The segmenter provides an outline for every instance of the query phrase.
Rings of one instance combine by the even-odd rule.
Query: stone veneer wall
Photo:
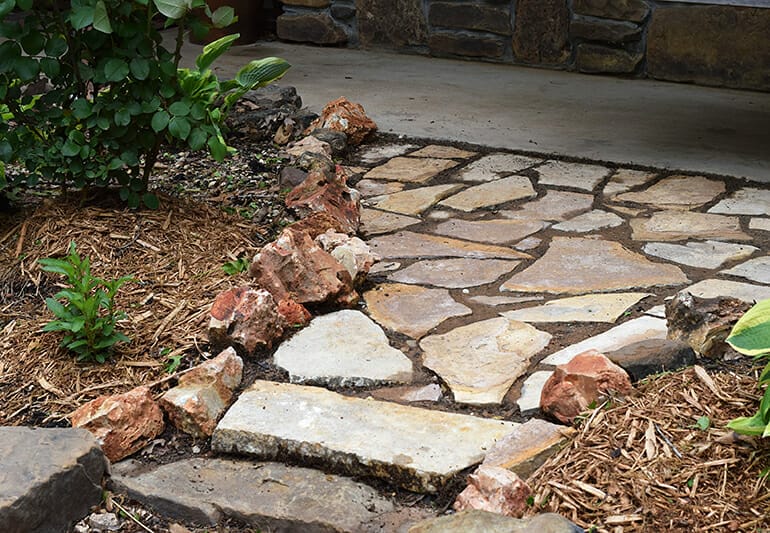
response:
[[[459,57],[506,63],[540,66],[591,73],[617,74],[746,89],[770,91],[770,9],[643,0],[283,0],[284,14],[277,20],[277,33],[281,40],[370,48],[387,48],[442,57]]]

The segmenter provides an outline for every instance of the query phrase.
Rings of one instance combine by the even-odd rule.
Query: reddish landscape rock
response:
[[[313,239],[330,230],[337,232],[344,232],[343,225],[334,217],[328,213],[324,212],[316,212],[288,226],[294,231],[299,231],[307,233]]]
[[[104,455],[113,463],[128,456],[141,449],[165,429],[162,410],[154,400],[149,388],[142,386],[122,394],[110,396],[102,396],[78,408],[71,416],[72,427],[87,429],[96,437],[102,448]]]
[[[287,153],[295,157],[300,157],[303,153],[308,152],[316,154],[320,154],[327,157],[331,157],[332,153],[331,145],[312,136],[308,136],[301,140],[296,142],[290,147],[286,149]]]
[[[311,171],[303,182],[292,190],[286,197],[285,204],[288,208],[296,211],[299,216],[303,218],[314,213],[322,212],[327,213],[339,222],[340,227],[345,233],[354,234],[358,231],[360,223],[360,194],[354,189],[347,186],[347,178],[342,167],[337,165],[335,174],[321,171]]]
[[[567,364],[557,366],[556,370],[544,385],[541,396],[540,406],[542,411],[554,417],[563,423],[571,424],[576,416],[587,409],[591,403],[596,402],[604,394],[611,391],[623,394],[629,393],[632,389],[628,374],[602,354],[595,350],[590,350],[577,355]]]
[[[278,312],[289,326],[294,327],[299,327],[306,326],[310,321],[312,317],[308,310],[301,304],[291,299],[283,299],[278,304]]]
[[[219,419],[231,403],[235,389],[240,385],[242,378],[243,362],[231,346],[223,351],[216,357],[193,368],[179,378],[177,386],[167,391],[160,399],[160,404],[176,428],[195,437],[202,438],[211,436]]]
[[[328,252],[344,266],[351,276],[355,284],[363,282],[370,270],[373,264],[381,258],[373,253],[368,245],[363,241],[357,237],[351,237],[343,233],[334,232],[332,229],[318,236],[315,240],[324,250]]]
[[[241,354],[252,356],[260,349],[271,348],[274,342],[282,337],[284,330],[284,321],[278,313],[277,306],[271,293],[263,289],[256,290],[246,286],[228,290],[218,295],[212,307],[209,328],[209,338],[212,345],[219,347],[232,346]]]
[[[359,145],[370,135],[378,129],[376,123],[366,115],[364,108],[359,104],[350,102],[347,98],[342,97],[327,104],[322,111],[321,116],[309,125],[307,133],[319,128],[325,128],[343,132],[348,136],[348,142],[352,145]]]
[[[515,517],[521,517],[527,508],[527,500],[532,491],[529,486],[514,473],[504,468],[482,465],[472,474],[468,478],[469,485],[458,496],[454,504],[454,510],[461,511],[475,509]]]

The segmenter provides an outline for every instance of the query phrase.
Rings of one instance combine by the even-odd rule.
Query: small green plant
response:
[[[228,275],[235,275],[247,271],[249,267],[249,261],[244,256],[236,260],[228,262],[222,265],[222,270]]]
[[[164,368],[165,372],[169,374],[172,374],[176,372],[180,366],[182,360],[184,356],[182,354],[178,355],[172,355],[167,358],[167,362]]]
[[[697,419],[697,420],[695,424],[695,427],[699,428],[701,431],[705,431],[709,429],[711,422],[710,418],[707,416],[702,416]]]
[[[48,332],[62,331],[66,333],[60,345],[77,354],[77,361],[94,361],[103,363],[110,354],[115,344],[122,342],[131,342],[127,336],[116,330],[116,323],[126,317],[124,312],[116,310],[114,298],[121,286],[133,279],[129,277],[122,277],[116,280],[105,280],[92,276],[89,257],[80,258],[74,240],[69,247],[68,254],[64,259],[46,258],[38,260],[43,271],[64,275],[69,287],[60,291],[53,297],[45,300],[48,307],[57,318],[44,326],[43,331]]]

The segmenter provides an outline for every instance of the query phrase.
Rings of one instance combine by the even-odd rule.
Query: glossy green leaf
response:
[[[746,355],[755,356],[770,352],[770,298],[759,302],[756,304],[740,318],[733,328],[731,333],[726,340],[735,350]]]
[[[130,63],[130,70],[132,75],[138,80],[145,80],[149,76],[150,70],[150,62],[146,59],[142,57],[137,57],[132,59]]]
[[[85,5],[80,5],[73,9],[70,15],[70,22],[75,30],[79,30],[91,25],[94,20],[95,10],[93,6]]]
[[[3,17],[12,11],[16,5],[15,0],[0,0],[0,17]]]
[[[204,46],[203,50],[196,60],[196,65],[199,71],[207,70],[215,60],[223,54],[231,47],[233,42],[239,38],[240,34],[234,34],[232,35],[228,35],[214,41]]]
[[[211,23],[216,28],[224,28],[234,23],[237,19],[233,7],[224,5],[217,8],[211,15]]]
[[[181,140],[186,140],[189,135],[191,130],[191,126],[188,120],[184,117],[177,116],[173,116],[170,120],[168,126],[169,133],[173,136]]]
[[[96,30],[106,34],[110,34],[113,32],[106,6],[103,0],[97,0],[97,1],[94,7],[93,22],[93,26]]]
[[[171,19],[181,19],[190,9],[190,4],[188,0],[153,0],[153,2],[160,13]]]
[[[236,79],[244,88],[251,89],[263,86],[282,77],[287,72],[291,65],[286,61],[280,58],[274,57],[270,57],[252,61],[237,72]]]
[[[124,60],[117,58],[112,58],[106,62],[104,69],[104,75],[107,81],[115,82],[122,81],[129,75],[129,65]]]
[[[151,122],[151,126],[154,132],[158,133],[165,129],[169,123],[170,117],[168,113],[164,110],[158,110],[153,116]]]

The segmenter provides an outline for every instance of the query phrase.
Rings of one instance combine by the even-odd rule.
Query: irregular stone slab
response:
[[[726,280],[709,279],[701,281],[682,290],[682,292],[688,292],[694,296],[701,298],[716,298],[722,296],[736,298],[748,302],[752,302],[770,298],[770,287]]]
[[[753,246],[715,241],[706,241],[704,242],[688,242],[683,245],[667,243],[646,243],[642,249],[647,255],[658,257],[681,264],[699,268],[713,269],[718,268],[726,262],[745,259],[759,249]]]
[[[547,323],[552,322],[602,322],[613,323],[629,308],[644,298],[653,295],[649,293],[618,293],[616,294],[596,294],[566,298],[549,301],[542,306],[527,308],[501,313],[504,317],[525,322]]]
[[[372,397],[383,400],[406,402],[420,402],[424,401],[435,402],[442,400],[443,394],[440,386],[434,383],[421,387],[401,386],[403,387],[392,387],[371,391]]]
[[[627,216],[632,217],[637,217],[647,209],[641,209],[633,208],[625,206],[620,206],[608,204],[605,204],[605,208],[606,207],[617,213]]]
[[[650,11],[650,4],[645,0],[616,0],[612,2],[608,2],[605,0],[574,0],[573,7],[576,13],[603,18],[637,22],[641,22],[646,18]]]
[[[289,372],[290,382],[340,387],[364,387],[394,383],[407,383],[412,381],[412,362],[400,351],[391,347],[385,334],[381,328],[360,311],[344,310],[314,318],[309,325],[279,347],[273,358],[275,365]]]
[[[710,202],[725,191],[725,184],[721,181],[711,180],[701,176],[684,176],[676,175],[665,179],[644,190],[636,192],[629,192],[617,195],[615,199],[620,201],[654,205],[662,209],[683,209],[687,210],[698,207]]]
[[[565,518],[557,514],[549,513],[538,514],[529,518],[519,519],[479,510],[471,510],[429,519],[419,523],[410,528],[408,533],[458,533],[463,532],[472,533],[530,533],[534,532],[543,533],[583,533],[583,529],[575,525]]]
[[[634,383],[650,375],[666,371],[674,371],[696,363],[696,355],[692,348],[685,342],[663,339],[651,339],[640,341],[611,352],[606,353],[607,358],[624,369],[631,377]]]
[[[394,193],[402,191],[405,186],[403,183],[390,181],[379,181],[366,179],[362,179],[356,183],[355,187],[364,198],[368,198],[376,196],[388,195]]]
[[[632,239],[640,241],[674,241],[696,239],[737,240],[742,241],[752,239],[741,230],[738,218],[714,214],[680,211],[663,211],[655,213],[650,217],[644,218],[636,218],[630,221],[632,232]]]
[[[418,262],[388,277],[392,281],[411,284],[429,285],[446,288],[467,288],[491,283],[504,275],[513,271],[520,262],[516,261],[496,260],[485,260],[461,258],[424,261]]]
[[[503,244],[519,240],[543,229],[549,225],[545,222],[537,220],[516,220],[504,219],[469,221],[458,219],[452,219],[438,225],[433,232],[437,234],[459,239],[497,244]]]
[[[528,237],[515,244],[514,248],[521,251],[526,251],[534,249],[538,247],[543,242],[542,239],[534,237]]]
[[[381,262],[375,263],[370,270],[370,275],[380,274],[397,270],[401,267],[401,263],[397,262],[389,262]]]
[[[628,289],[636,287],[669,286],[688,282],[687,276],[676,266],[653,263],[642,256],[625,249],[620,243],[608,241],[580,238],[554,237],[547,252],[530,267],[515,275],[501,286],[501,290],[523,292],[540,292],[577,294],[591,292]]]
[[[378,179],[408,183],[424,183],[440,173],[458,165],[458,162],[446,159],[423,158],[395,157],[384,164],[374,168],[365,175],[365,179]]]
[[[494,206],[516,200],[535,197],[537,193],[535,192],[529,179],[523,176],[512,176],[494,181],[471,187],[440,202],[439,205],[467,212],[482,208]]]
[[[752,218],[749,222],[749,229],[753,230],[770,231],[770,219],[762,218]]]
[[[108,464],[96,439],[85,429],[52,428],[0,427],[0,524],[0,530],[7,533],[69,531],[71,525],[87,515],[92,507],[100,504],[102,496],[101,480],[108,470]]]
[[[455,402],[470,404],[499,404],[515,380],[527,371],[531,357],[545,348],[551,339],[551,335],[526,324],[504,318],[494,318],[459,327],[444,334],[426,337],[419,343],[423,352],[423,365],[437,373],[453,392]]]
[[[420,223],[421,219],[384,211],[369,209],[363,209],[361,213],[361,226],[360,230],[363,235],[374,235],[387,233]]]
[[[359,531],[363,523],[371,520],[381,513],[393,511],[394,507],[390,501],[378,495],[374,489],[349,479],[306,468],[292,467],[276,463],[259,463],[217,458],[193,458],[159,466],[127,461],[114,465],[110,484],[112,489],[146,505],[170,518],[214,526],[228,518],[235,518],[266,531],[331,531],[350,532]]]
[[[574,163],[559,161],[550,161],[537,168],[539,176],[538,183],[542,185],[561,186],[576,188],[588,191],[592,191],[611,171],[607,168],[602,166]]]
[[[457,176],[460,180],[468,182],[485,182],[497,180],[504,174],[511,174],[539,164],[543,162],[542,160],[511,154],[498,153],[485,156],[465,167]]]
[[[447,211],[436,210],[432,210],[426,217],[432,220],[447,220],[452,217],[452,213]]]
[[[531,419],[496,443],[486,456],[482,465],[504,468],[512,471],[522,478],[526,479],[545,462],[545,460],[562,446],[568,437],[575,433],[573,429],[538,419]]]
[[[402,333],[416,339],[420,338],[433,328],[450,318],[460,316],[466,316],[472,313],[471,309],[455,301],[446,289],[429,289],[413,285],[391,284],[382,284],[364,294],[364,298],[370,315],[377,322],[388,329]]]
[[[506,469],[483,464],[467,477],[468,485],[457,497],[453,505],[456,511],[475,509],[498,513],[503,515],[517,517],[523,515],[528,506],[527,502],[532,493],[531,488],[516,474]]]
[[[516,401],[522,416],[529,416],[540,410],[540,400],[543,387],[554,371],[538,371],[531,374],[525,381],[522,386],[519,399]]]
[[[435,492],[460,471],[482,461],[485,453],[494,443],[520,426],[515,423],[405,406],[389,402],[348,397],[321,388],[261,381],[256,381],[239,399],[221,421],[212,440],[212,447],[216,452],[249,454],[262,458],[285,457],[322,464],[328,468],[354,475],[369,475],[383,478],[406,489],[421,492]]]
[[[745,278],[751,281],[766,284],[770,284],[770,256],[765,256],[752,259],[729,269],[723,271],[720,273]]]
[[[383,210],[409,215],[418,215],[442,199],[461,189],[462,185],[457,184],[441,185],[412,189],[395,193],[381,197],[376,197],[372,199],[376,208]]]
[[[361,149],[357,155],[362,164],[375,164],[385,160],[400,156],[416,148],[416,146],[411,144],[385,144],[387,145],[375,146],[368,146]]]
[[[416,157],[446,159],[466,159],[476,155],[477,152],[463,150],[449,146],[437,145],[430,145],[409,154],[410,157]]]
[[[646,311],[644,314],[650,316],[661,318],[665,318],[665,305],[661,304],[653,307]]]
[[[737,191],[708,210],[709,213],[713,213],[733,215],[765,215],[770,214],[770,190],[764,189],[748,188],[744,188]]]
[[[541,296],[513,297],[503,296],[476,296],[469,298],[470,301],[484,305],[493,306],[508,305],[533,301],[541,301],[545,297]]]
[[[624,223],[623,219],[612,213],[600,210],[595,210],[579,215],[567,221],[554,225],[552,229],[567,232],[585,233],[595,231],[599,229],[619,226]]]
[[[525,204],[519,209],[508,211],[501,211],[500,214],[506,218],[557,221],[562,221],[591,209],[594,199],[593,195],[563,191],[548,191],[543,197]]]
[[[480,259],[532,259],[529,255],[508,248],[471,242],[436,236],[405,231],[396,234],[376,238],[369,241],[370,248],[383,259],[402,258],[457,257],[464,257]]]
[[[549,365],[559,365],[566,364],[579,354],[592,349],[604,353],[622,348],[639,341],[653,339],[665,339],[667,335],[667,329],[666,320],[648,316],[644,316],[626,322],[607,331],[558,351],[545,358],[541,363]]]

